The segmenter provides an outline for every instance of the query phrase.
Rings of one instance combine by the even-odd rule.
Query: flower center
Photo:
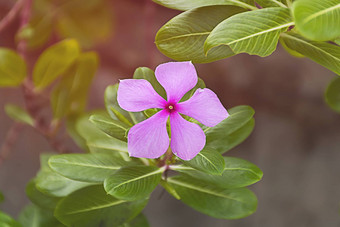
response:
[[[175,104],[170,103],[168,104],[167,105],[165,109],[170,113],[174,111],[175,111],[176,107],[175,109]]]

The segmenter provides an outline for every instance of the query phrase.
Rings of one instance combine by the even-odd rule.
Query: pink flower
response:
[[[182,97],[195,86],[198,80],[196,70],[191,62],[169,62],[158,66],[155,71],[155,75],[157,80],[164,88],[167,94],[167,101],[162,98],[153,88],[151,84],[146,80],[140,79],[129,79],[121,80],[119,86],[117,99],[120,106],[127,111],[133,112],[137,112],[152,108],[158,108],[163,109],[151,117],[135,125],[129,130],[128,137],[128,149],[130,156],[148,158],[158,158],[166,152],[170,144],[173,153],[180,158],[184,160],[189,160],[196,156],[205,146],[206,137],[199,125],[184,120],[180,113],[193,118],[205,125],[211,127],[216,125],[229,116],[229,114],[223,106],[214,92],[207,88],[201,89],[197,89],[194,94],[189,100],[179,103]],[[170,116],[171,136],[171,143],[169,140],[166,125]]]

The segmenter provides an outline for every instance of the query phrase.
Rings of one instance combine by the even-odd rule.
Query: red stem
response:
[[[0,32],[2,32],[16,17],[19,13],[21,8],[22,8],[24,1],[25,0],[18,0],[12,8],[5,16],[0,22]]]
[[[7,159],[10,154],[15,143],[23,126],[23,125],[19,123],[15,123],[9,130],[3,143],[0,150],[1,151],[0,156],[0,166],[4,160]]]

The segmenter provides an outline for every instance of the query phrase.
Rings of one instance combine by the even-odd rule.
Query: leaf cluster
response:
[[[73,39],[66,39],[55,44],[44,50],[37,60],[33,67],[32,80],[33,85],[29,81],[30,76],[26,69],[26,64],[23,58],[16,52],[7,48],[0,48],[0,56],[3,60],[0,64],[0,86],[7,87],[15,87],[23,85],[25,89],[32,93],[34,97],[39,96],[43,97],[44,101],[48,100],[46,94],[50,93],[50,101],[54,120],[59,120],[65,117],[69,118],[71,116],[83,113],[86,107],[88,91],[98,66],[98,58],[96,53],[92,52],[82,52],[78,42]],[[7,115],[17,122],[24,123],[35,127],[35,120],[33,115],[26,110],[18,106],[9,103],[5,108]]]
[[[107,87],[105,94],[106,111],[98,110],[75,119],[75,124],[71,126],[73,136],[81,147],[85,149],[87,153],[77,154],[41,155],[41,168],[37,176],[28,183],[26,192],[33,204],[25,209],[19,219],[24,226],[28,226],[31,216],[35,214],[39,222],[57,223],[61,226],[134,226],[138,227],[149,226],[148,222],[141,213],[148,201],[151,193],[159,185],[171,195],[196,210],[212,217],[224,219],[235,219],[245,217],[255,212],[257,205],[257,197],[246,187],[259,181],[262,177],[262,171],[252,163],[238,158],[224,157],[222,155],[246,139],[254,128],[254,110],[248,106],[238,106],[229,110],[230,116],[215,127],[210,127],[201,126],[207,136],[206,147],[193,159],[189,161],[183,161],[176,157],[167,160],[165,156],[155,160],[129,157],[127,150],[127,133],[132,126],[156,113],[158,109],[153,109],[137,113],[128,112],[120,108],[117,102],[117,91],[119,84]],[[135,71],[134,79],[147,79],[161,96],[165,95],[163,88],[159,85],[152,70],[142,66]],[[184,100],[191,97],[195,89],[205,87],[204,82],[200,79],[195,88],[184,96]],[[187,117],[190,122],[195,120]]]
[[[207,63],[242,53],[264,57],[273,53],[279,41],[286,50],[294,56],[309,58],[319,64],[340,75],[340,48],[337,44],[340,36],[340,4],[338,0],[297,0],[293,2],[289,0],[255,0],[208,0],[204,1],[190,0],[153,0],[159,4],[171,8],[185,11],[169,21],[158,31],[155,41],[159,50],[167,56],[176,60],[191,60],[198,63]]]
[[[16,36],[17,40],[25,40],[27,43],[29,48],[34,49],[38,48],[47,43],[51,36],[56,33],[60,38],[74,38],[78,40],[82,46],[88,48],[101,41],[105,40],[111,34],[113,18],[110,8],[106,0],[89,0],[85,1],[81,0],[35,0],[33,6],[31,18],[27,26],[18,31]]]

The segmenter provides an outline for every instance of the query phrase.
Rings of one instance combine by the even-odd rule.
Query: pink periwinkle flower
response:
[[[124,110],[132,112],[137,112],[152,108],[160,108],[162,110],[145,120],[133,126],[128,133],[128,149],[130,156],[148,158],[157,158],[164,154],[170,146],[175,155],[184,160],[189,160],[196,156],[204,147],[206,142],[206,137],[200,126],[184,119],[180,114],[186,115],[195,119],[201,123],[209,127],[213,127],[229,116],[228,112],[223,106],[214,92],[207,88],[201,89],[197,89],[193,95],[189,100],[183,102],[179,102],[184,95],[195,86],[198,80],[196,70],[191,62],[170,62],[159,65],[155,71],[156,80],[164,87],[167,94],[167,100],[165,100],[154,90],[152,86],[147,80],[139,79],[129,79],[121,80],[119,86],[117,99],[119,104]],[[167,121],[170,116],[171,138],[170,142],[167,130]]]

